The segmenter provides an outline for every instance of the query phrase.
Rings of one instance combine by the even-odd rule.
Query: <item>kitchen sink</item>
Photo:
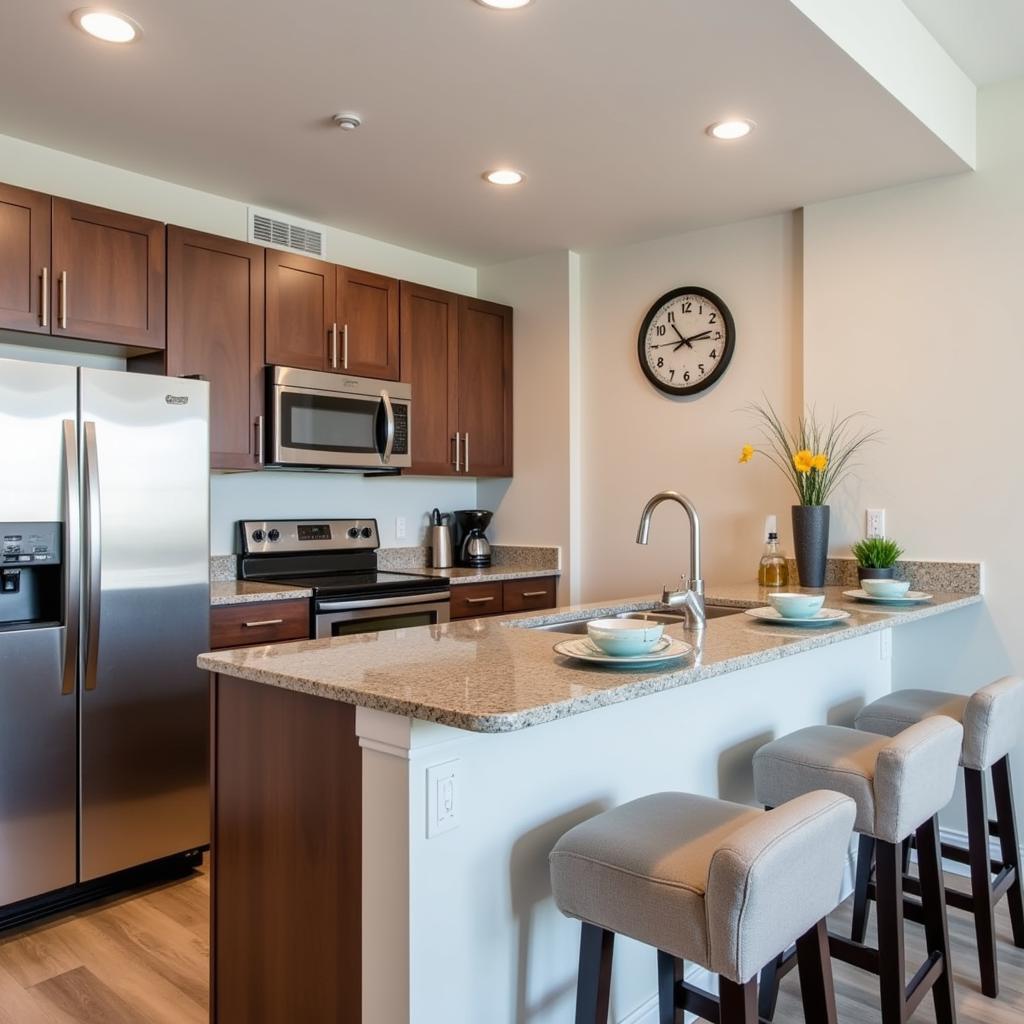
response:
[[[613,617],[643,620],[669,625],[678,625],[685,624],[686,616],[668,612],[650,611],[621,612]],[[552,632],[579,635],[586,635],[589,618],[564,622],[526,627],[528,628]],[[742,608],[708,604],[706,608],[706,616],[708,620],[724,617],[742,612]]]

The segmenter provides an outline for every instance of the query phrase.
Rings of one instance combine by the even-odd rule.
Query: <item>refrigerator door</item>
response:
[[[83,369],[80,378],[82,436],[83,542],[82,683],[80,733],[80,877],[84,881],[208,843],[208,677],[196,668],[196,656],[209,648],[209,495],[208,386],[205,382]]]
[[[0,628],[0,906],[68,886],[76,881],[77,799],[77,707],[74,642],[69,647],[64,624],[21,628],[15,625]],[[61,522],[65,524],[63,622],[74,621],[77,598],[76,581],[66,575],[76,568],[78,516],[76,487],[77,371],[73,368],[0,359],[0,522]],[[67,686],[62,668],[68,660]]]

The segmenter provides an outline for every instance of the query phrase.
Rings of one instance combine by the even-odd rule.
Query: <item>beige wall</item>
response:
[[[582,595],[585,601],[653,591],[688,571],[687,525],[682,509],[670,505],[657,511],[648,548],[637,547],[635,536],[641,510],[648,497],[663,489],[677,489],[693,499],[703,522],[704,579],[721,583],[752,579],[761,553],[764,515],[777,512],[786,539],[792,498],[782,478],[767,465],[738,466],[739,449],[752,435],[751,422],[741,407],[765,394],[783,414],[799,408],[799,214],[765,218],[587,255],[582,259],[581,422],[582,466]],[[692,399],[676,399],[659,393],[644,377],[637,359],[637,334],[650,305],[669,290],[686,284],[701,285],[719,294],[731,309],[738,327],[734,359],[723,378],[710,390]]]

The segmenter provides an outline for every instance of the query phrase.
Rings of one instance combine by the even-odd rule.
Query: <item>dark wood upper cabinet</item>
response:
[[[458,357],[458,297],[454,294],[403,281],[400,286],[401,302],[401,355],[402,377],[413,385],[411,428],[413,466],[409,473],[426,475],[455,475],[454,436],[457,429],[456,369]]]
[[[52,335],[103,341],[132,347],[163,349],[165,342],[165,231],[163,223],[55,197],[52,201],[52,247],[51,300]]]
[[[340,327],[335,318],[337,286],[337,268],[333,264],[300,255],[273,249],[266,249],[266,363],[317,370],[327,370],[333,361],[340,365],[341,355]]]
[[[263,409],[264,282],[264,248],[255,245],[172,226],[167,228],[167,338],[166,371],[171,376],[199,375],[210,383],[211,467],[218,469],[255,469],[260,464],[255,431]]]
[[[48,282],[50,270],[51,196],[7,185],[0,185],[0,327],[32,332],[49,333],[51,320],[49,303]]]
[[[397,280],[368,272],[345,267],[338,267],[337,282],[337,319],[342,332],[342,349],[339,370],[358,376],[398,381],[399,377],[399,285]]]
[[[513,472],[513,397],[512,366],[513,310],[509,307],[473,298],[459,297],[457,391],[458,427],[462,434],[464,471],[471,476],[511,476]]]

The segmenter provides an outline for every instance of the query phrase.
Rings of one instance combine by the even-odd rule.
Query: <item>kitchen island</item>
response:
[[[826,604],[852,613],[840,626],[793,629],[759,624],[741,613],[711,620],[693,657],[660,670],[606,670],[570,663],[551,650],[566,635],[537,628],[654,606],[650,598],[326,640],[316,640],[205,655],[199,661],[214,677],[214,848],[213,1015],[218,1021],[346,1020],[377,1024],[468,1024],[482,1021],[554,1024],[572,1017],[579,926],[559,916],[550,898],[546,855],[561,833],[592,814],[645,793],[674,788],[752,803],[751,755],[763,742],[810,723],[850,723],[859,707],[891,689],[891,630],[981,602],[977,594],[938,594],[931,604],[901,608],[855,604],[830,588]],[[655,961],[650,951],[627,940],[617,944],[613,1020],[637,1024],[655,1019]],[[741,608],[765,603],[756,586],[710,593],[708,602]],[[694,641],[681,626],[667,632]]]

